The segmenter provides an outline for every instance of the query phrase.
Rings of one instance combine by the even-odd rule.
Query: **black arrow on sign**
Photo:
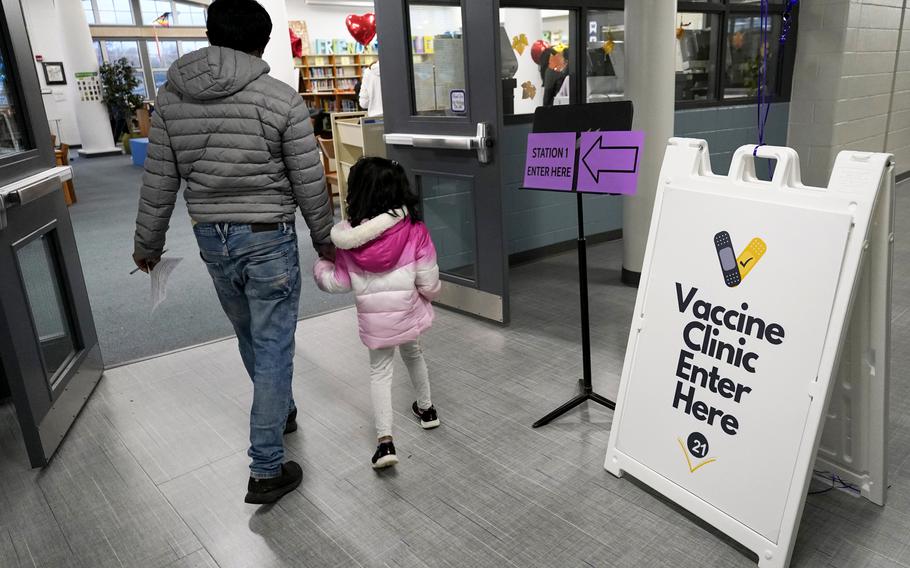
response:
[[[639,150],[639,146],[603,146],[602,136],[600,136],[590,148],[586,152],[582,159],[583,164],[594,179],[596,183],[599,183],[599,177],[601,173],[635,173],[637,169]],[[631,162],[631,167],[617,168],[617,163],[621,160],[616,153],[634,151],[634,157]]]

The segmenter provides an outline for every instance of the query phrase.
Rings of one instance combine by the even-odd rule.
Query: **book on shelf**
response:
[[[310,80],[310,91],[318,92],[319,91],[332,91],[334,87],[332,80],[322,79],[324,80]]]
[[[355,84],[355,80],[351,79],[336,79],[335,84],[336,89],[346,91],[353,91]]]

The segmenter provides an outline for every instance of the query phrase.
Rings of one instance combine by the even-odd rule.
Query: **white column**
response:
[[[70,92],[73,99],[72,105],[76,116],[82,147],[79,151],[80,155],[91,156],[119,153],[119,149],[115,146],[110,126],[109,112],[101,101],[82,101],[75,86],[75,74],[81,72],[98,71],[98,64],[90,32],[81,2],[70,0],[63,0],[56,3],[63,43],[67,56],[65,63],[65,70],[68,82],[73,87]]]
[[[258,0],[268,12],[272,22],[272,31],[270,41],[266,48],[263,58],[269,65],[271,70],[269,75],[288,84],[296,90],[299,88],[299,75],[294,67],[290,39],[288,31],[288,15],[285,0]]]
[[[634,103],[633,129],[645,131],[646,139],[637,195],[624,197],[623,210],[623,239],[624,247],[623,270],[624,281],[631,276],[635,281],[641,272],[659,173],[667,141],[673,135],[674,123],[676,0],[626,0],[625,5],[625,96]]]

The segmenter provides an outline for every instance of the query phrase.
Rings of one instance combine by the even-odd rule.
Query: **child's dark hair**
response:
[[[261,4],[254,0],[216,0],[209,5],[207,12],[207,35],[211,45],[225,47],[252,54],[256,54],[264,50],[269,41],[272,30],[272,24],[269,14]]]
[[[362,157],[351,169],[348,180],[347,211],[350,224],[354,226],[381,214],[406,207],[411,222],[420,221],[419,200],[415,192],[411,189],[406,172],[400,164],[381,157]]]

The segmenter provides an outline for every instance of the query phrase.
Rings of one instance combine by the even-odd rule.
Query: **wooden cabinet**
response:
[[[331,115],[333,138],[342,216],[346,220],[347,179],[351,168],[362,156],[371,156],[386,157],[386,146],[383,139],[384,125],[382,117],[367,117],[365,112],[351,112],[349,113],[335,113]]]

